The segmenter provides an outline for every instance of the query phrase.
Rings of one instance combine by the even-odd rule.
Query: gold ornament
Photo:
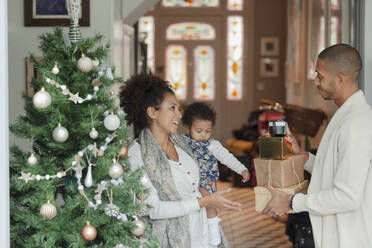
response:
[[[128,152],[128,148],[125,146],[123,146],[120,151],[119,154],[119,158],[121,159],[125,158]]]
[[[86,241],[91,241],[95,239],[97,235],[97,231],[95,227],[91,225],[90,225],[89,221],[87,221],[85,226],[82,228],[80,233],[81,233],[82,238]]]
[[[145,226],[143,222],[139,220],[138,219],[135,215],[134,219],[136,219],[132,222],[136,225],[136,227],[130,230],[132,234],[136,236],[140,236],[144,234],[145,228]]]
[[[92,85],[95,86],[99,86],[100,84],[100,83],[99,79],[93,79],[92,81]]]
[[[104,151],[100,150],[98,150],[97,153],[98,156],[100,157],[104,155]]]
[[[48,199],[48,202],[42,206],[40,210],[40,214],[44,217],[48,219],[52,219],[56,216],[57,212],[56,208],[53,204],[52,205]]]

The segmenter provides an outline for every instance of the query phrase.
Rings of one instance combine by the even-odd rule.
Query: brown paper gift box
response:
[[[270,185],[273,187],[284,188],[298,183],[304,180],[304,155],[294,155],[282,160],[264,159],[258,158],[254,159],[254,163],[256,174],[257,186],[265,186]]]
[[[271,193],[266,187],[256,186],[255,188],[254,186],[255,198],[255,205],[256,211],[263,211],[267,204],[270,200],[272,196],[271,197]],[[300,184],[293,185],[289,187],[285,188],[276,188],[283,191],[289,194],[294,195],[292,194],[302,193],[307,194],[308,183],[307,179]],[[292,213],[293,211],[291,210],[287,213]]]

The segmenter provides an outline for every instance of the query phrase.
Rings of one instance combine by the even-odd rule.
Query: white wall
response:
[[[366,0],[364,4],[365,5],[364,10],[364,23],[362,27],[362,32],[364,32],[364,34],[362,38],[362,45],[364,53],[363,54],[364,68],[363,73],[363,77],[362,77],[364,81],[362,84],[364,87],[364,92],[366,96],[368,102],[371,107],[372,105],[372,30],[370,26],[372,23],[372,1],[368,0]]]
[[[0,76],[0,120],[1,118],[0,127],[0,156],[1,160],[0,171],[0,203],[0,233],[1,247],[8,248],[10,244],[9,239],[9,171],[8,167],[9,161],[9,145],[8,141],[9,136],[8,131],[8,35],[7,4],[7,0],[0,0]]]
[[[29,53],[40,56],[41,54],[38,48],[39,41],[37,37],[44,32],[51,32],[53,27],[24,27],[23,10],[23,1],[19,0],[13,0],[8,2],[8,9],[9,61],[9,122],[13,123],[20,114],[25,112],[23,111],[24,102],[21,96],[22,93],[25,89],[25,57],[29,55]],[[100,0],[90,0],[90,27],[81,27],[82,35],[85,37],[90,37],[97,33],[101,33],[105,38],[105,43],[108,42],[112,43],[113,37],[113,21],[114,17],[113,13],[114,5],[114,1]],[[26,146],[11,134],[10,133],[10,142],[11,146],[15,141],[17,145]],[[113,65],[113,60],[112,53],[111,51],[107,61],[107,65]],[[68,27],[64,30],[68,31]]]

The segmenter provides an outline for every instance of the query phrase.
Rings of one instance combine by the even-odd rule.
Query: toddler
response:
[[[188,132],[186,135],[189,139],[189,144],[200,165],[200,191],[202,196],[206,196],[215,192],[216,192],[216,181],[219,176],[218,165],[218,161],[227,166],[231,169],[243,176],[243,182],[247,182],[251,176],[245,166],[236,159],[227,149],[222,146],[220,142],[211,137],[213,127],[215,123],[216,115],[215,111],[205,103],[196,102],[187,107],[182,118],[182,121]],[[210,244],[216,246],[221,243],[221,238],[219,230],[219,224],[220,220],[217,216],[217,212],[215,208],[207,208],[207,212],[209,232]]]

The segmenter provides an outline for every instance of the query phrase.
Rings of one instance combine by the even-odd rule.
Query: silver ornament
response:
[[[92,139],[96,139],[98,137],[98,133],[94,127],[93,127],[90,132],[89,135]]]
[[[52,135],[54,140],[57,142],[61,143],[65,142],[68,138],[69,137],[69,133],[67,129],[59,124],[58,123],[58,127],[56,127],[53,131]]]
[[[28,160],[27,158],[28,164],[33,165],[35,165],[37,163],[37,159],[35,155],[32,153],[31,154],[28,158]]]
[[[110,203],[106,205],[104,209],[106,215],[108,216],[115,217],[119,215],[120,213],[120,208],[116,205],[112,203]]]
[[[56,216],[57,210],[56,212],[56,207],[48,201],[46,204],[42,205],[41,209],[40,210],[40,214],[44,217],[48,219],[52,219]]]
[[[120,120],[118,116],[113,114],[111,114],[104,118],[104,124],[105,128],[111,131],[113,131],[119,128],[120,124]]]
[[[133,217],[136,219],[132,222],[134,223],[136,227],[130,230],[132,234],[136,236],[140,236],[144,234],[145,228],[145,224],[136,217]]]
[[[124,171],[121,165],[119,164],[114,160],[114,164],[110,167],[108,173],[111,178],[116,179],[123,175],[124,173]]]
[[[78,61],[78,62],[77,66],[80,71],[84,72],[88,73],[87,72],[91,71],[93,67],[92,60],[88,57],[87,57],[83,54],[81,58]]]
[[[56,75],[57,74],[59,73],[59,69],[56,63],[52,69],[52,73]]]
[[[92,171],[92,167],[90,163],[88,167],[88,168],[84,182],[84,185],[88,188],[90,188],[93,184]]]
[[[65,202],[63,198],[63,195],[61,193],[57,193],[56,200],[56,204],[58,208],[62,208],[65,204]]]
[[[41,90],[36,93],[33,97],[33,102],[36,107],[41,109],[45,109],[45,108],[49,107],[52,101],[51,95],[43,88]]]

